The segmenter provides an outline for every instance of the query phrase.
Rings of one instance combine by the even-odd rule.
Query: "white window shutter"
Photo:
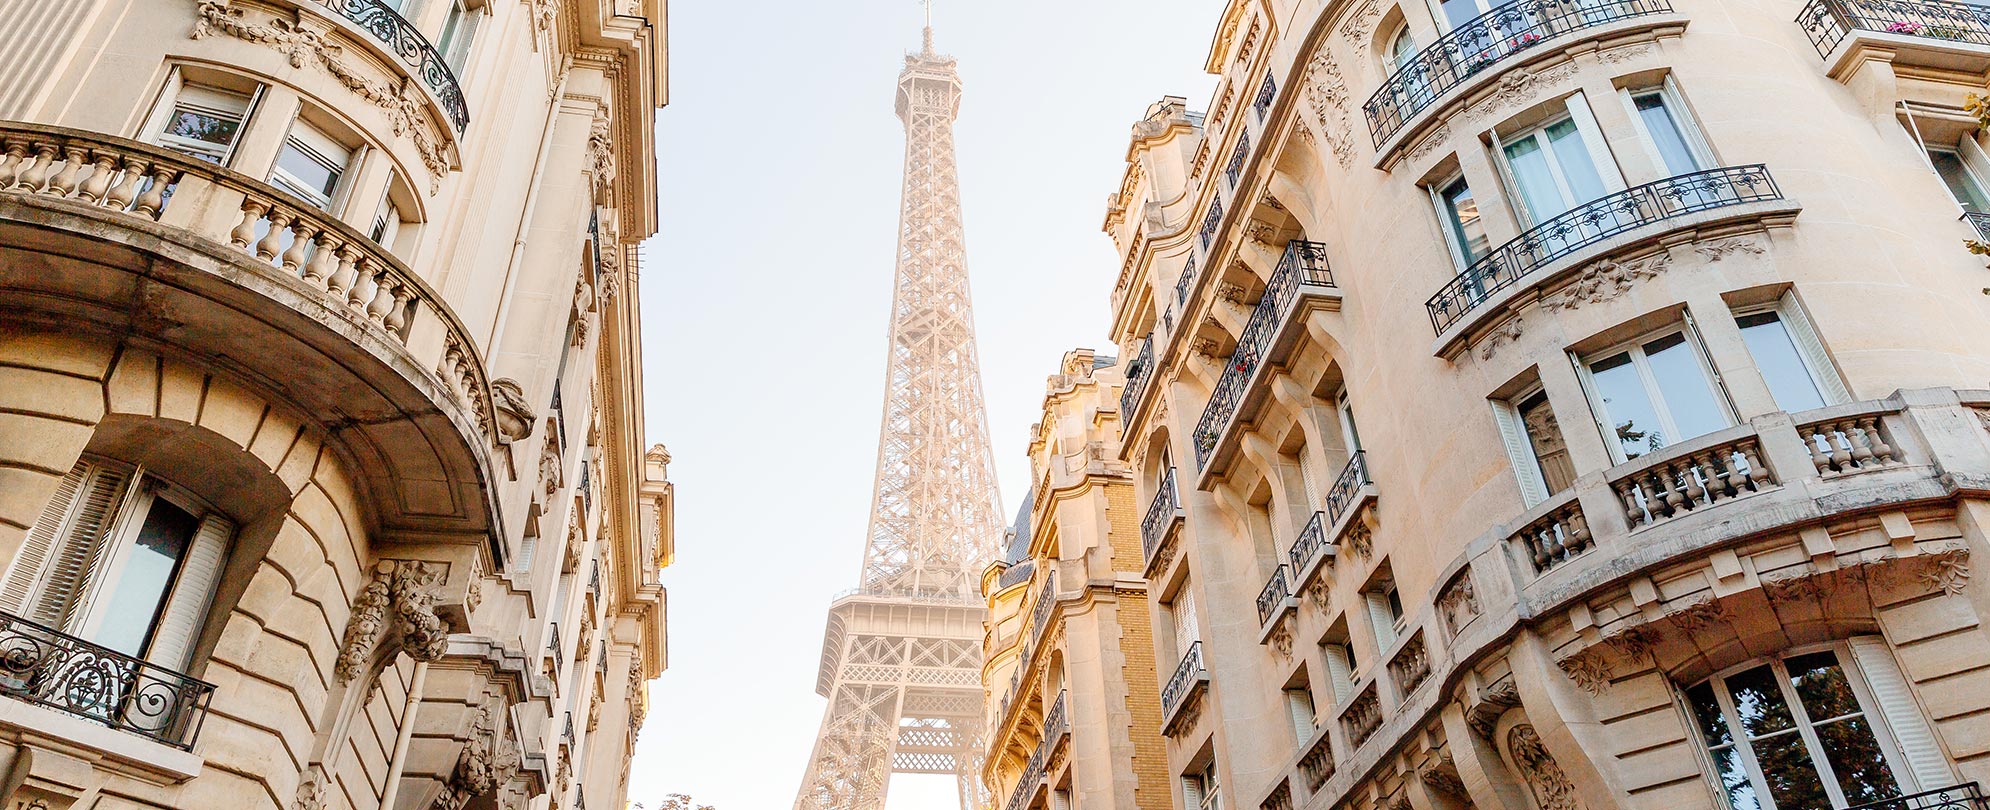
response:
[[[1184,776],[1180,778],[1184,801],[1182,805],[1186,808],[1198,808],[1202,805],[1203,791],[1200,776]]]
[[[76,464],[60,481],[54,495],[34,522],[0,583],[0,610],[17,615],[25,615],[36,589],[36,584],[53,550],[71,522],[79,493],[94,465],[87,461]]]
[[[1053,810],[1071,810],[1070,794],[1068,790],[1059,789],[1052,792],[1052,804]]]
[[[1838,404],[1852,401],[1851,395],[1831,362],[1811,324],[1792,294],[1785,293],[1778,305],[1777,313],[1791,339],[1811,371],[1811,375],[1829,404]]]
[[[1566,99],[1565,105],[1582,138],[1585,147],[1597,169],[1606,191],[1614,193],[1626,189],[1626,184],[1583,92],[1578,90]],[[1587,201],[1576,201],[1578,205]]]
[[[1292,721],[1295,736],[1301,743],[1311,738],[1314,728],[1314,709],[1310,694],[1305,688],[1286,689],[1286,702]]]
[[[1375,635],[1378,653],[1386,652],[1396,639],[1394,614],[1389,604],[1387,593],[1380,591],[1370,591],[1364,594]]]
[[[1530,442],[1518,411],[1513,404],[1502,400],[1492,400],[1491,404],[1501,437],[1517,480],[1525,505],[1531,507],[1547,499],[1548,493]]]
[[[5,590],[12,595],[16,587],[15,572],[27,575],[28,590],[19,606],[26,619],[60,630],[73,613],[70,609],[88,583],[90,567],[124,497],[131,475],[129,470],[105,464],[84,461],[72,470],[71,476],[78,476],[71,504],[58,515],[52,514],[54,503],[38,522],[35,531],[42,531],[44,521],[54,520],[49,529],[53,538],[40,550],[41,560],[29,560],[25,549],[17,568],[9,574]]]
[[[1299,466],[1305,497],[1304,505],[1308,511],[1320,511],[1325,490],[1321,487],[1312,456],[1318,449],[1309,445],[1300,447],[1298,455]]]
[[[1176,646],[1176,655],[1185,657],[1190,646],[1199,640],[1199,630],[1196,623],[1195,608],[1191,583],[1185,582],[1172,604]]]
[[[1352,691],[1352,666],[1345,646],[1340,643],[1329,643],[1323,649],[1329,682],[1334,694],[1335,705],[1345,705]]]
[[[1876,636],[1854,636],[1848,642],[1851,653],[1873,694],[1886,725],[1905,756],[1919,790],[1935,790],[1955,785],[1956,779],[1934,738],[1933,732],[1914,700],[1904,676],[1883,639]]]
[[[146,658],[156,665],[177,671],[185,671],[224,565],[235,527],[226,519],[211,514],[203,519],[193,538]]]

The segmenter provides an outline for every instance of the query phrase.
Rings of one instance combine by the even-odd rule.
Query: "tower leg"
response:
[[[903,691],[899,686],[840,682],[835,687],[816,740],[809,766],[794,809],[799,810],[884,810],[892,760],[897,741]]]

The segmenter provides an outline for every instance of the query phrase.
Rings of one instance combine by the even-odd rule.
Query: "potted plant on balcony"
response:
[[[1902,21],[1898,21],[1889,24],[1885,27],[1884,32],[1908,35],[1917,35],[1922,31],[1922,26],[1918,23]]]

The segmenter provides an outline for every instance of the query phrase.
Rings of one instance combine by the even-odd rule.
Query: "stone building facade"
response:
[[[623,807],[627,760],[646,707],[645,684],[665,666],[664,597],[657,573],[672,560],[672,496],[662,447],[644,447],[635,243],[655,230],[654,112],[666,99],[662,0],[78,0],[8,3],[0,40],[0,586],[0,807],[356,809]]]
[[[1137,516],[1130,470],[1116,457],[1119,434],[1116,412],[1122,379],[1113,359],[1082,349],[1065,353],[1058,374],[1049,377],[1041,421],[1034,426],[1030,449],[1036,484],[1013,526],[1008,553],[984,572],[983,591],[989,602],[983,676],[990,714],[983,777],[993,792],[992,807],[1013,810],[1034,806],[1136,809],[1166,806],[1169,786],[1162,746],[1146,583],[1141,576]]]
[[[1179,808],[1767,809],[1982,807],[1975,784],[1990,780],[1990,597],[1969,572],[1989,549],[1990,277],[1965,243],[1982,237],[1990,163],[1982,146],[1990,29],[1975,5],[1844,0],[1233,0],[1223,7],[1206,66],[1220,81],[1205,114],[1166,98],[1134,127],[1125,175],[1104,220],[1122,255],[1111,329],[1128,366],[1118,418],[1138,494],[1173,805]]]

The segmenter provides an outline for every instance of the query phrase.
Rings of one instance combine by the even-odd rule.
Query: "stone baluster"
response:
[[[317,290],[325,293],[330,278],[336,273],[341,242],[328,230],[317,232],[317,248],[311,257],[303,272],[303,279]]]
[[[143,160],[133,157],[126,157],[123,161],[123,171],[118,183],[108,193],[107,206],[121,211],[129,208],[140,193],[139,189],[144,180],[149,165]],[[0,187],[5,187],[4,182],[0,182]]]
[[[267,229],[255,250],[255,255],[265,262],[275,263],[282,251],[282,237],[293,217],[292,213],[284,208],[273,205],[269,211]]]
[[[1593,539],[1587,527],[1585,518],[1579,506],[1572,501],[1565,509],[1561,519],[1568,539],[1567,546],[1572,549],[1570,557],[1588,550],[1592,545]]]
[[[1871,446],[1876,437],[1876,432],[1867,428],[1856,419],[1848,419],[1840,424],[1840,428],[1852,445],[1852,460],[1854,465],[1861,468],[1873,466],[1875,458],[1875,453]]]
[[[263,203],[252,198],[245,198],[242,207],[242,217],[230,234],[230,244],[252,254],[251,245],[256,241],[255,228],[267,209]]]
[[[375,291],[367,307],[366,313],[368,320],[384,328],[386,316],[393,303],[395,291],[399,285],[384,267],[376,276]]]
[[[36,155],[32,164],[19,176],[19,185],[30,193],[40,193],[49,174],[50,165],[58,149],[54,143],[42,143],[35,146]]]
[[[1730,483],[1739,489],[1745,480],[1751,491],[1761,491],[1766,484],[1772,483],[1768,467],[1762,462],[1759,446],[1755,440],[1749,440],[1738,447],[1737,454],[1746,465],[1747,471],[1745,479],[1738,469],[1732,469],[1730,475]]]
[[[1802,437],[1810,453],[1813,465],[1820,475],[1825,474],[1831,471],[1831,462],[1828,452],[1820,445],[1821,431],[1812,429],[1802,431]]]
[[[1708,468],[1708,454],[1701,453],[1690,456],[1682,460],[1683,464],[1675,468],[1688,508],[1695,508],[1712,503],[1719,495],[1715,489],[1703,486],[1702,481],[1702,470]]]
[[[356,257],[355,266],[358,271],[348,291],[347,306],[359,315],[366,315],[368,306],[377,288],[376,276],[381,271],[378,262],[370,255],[362,252]]]
[[[64,159],[61,168],[49,181],[49,188],[57,196],[66,198],[72,195],[79,186],[79,181],[86,152],[82,147],[66,147],[62,150]]]
[[[6,145],[4,164],[0,162],[0,189],[11,188],[18,179],[26,166],[28,145],[25,141],[15,140],[9,140]]]
[[[1865,436],[1870,452],[1877,463],[1883,465],[1893,464],[1900,460],[1894,448],[1885,440],[1878,416],[1864,416],[1857,419],[1856,424]]]
[[[1612,484],[1612,489],[1617,495],[1624,510],[1628,526],[1635,528],[1644,522],[1644,513],[1641,494],[1634,476]]]
[[[400,281],[394,286],[391,304],[385,316],[384,326],[398,340],[405,341],[406,337],[404,331],[408,321],[408,303],[415,297],[412,282]]]
[[[109,190],[112,177],[116,172],[117,156],[103,150],[96,150],[90,174],[80,188],[78,193],[81,199],[94,205],[102,205]]]
[[[344,301],[356,278],[357,250],[349,244],[341,244],[338,251],[338,266],[328,279],[326,292],[333,301]]]
[[[151,167],[151,184],[138,196],[131,210],[156,220],[163,209],[165,202],[165,192],[175,177],[175,172],[168,166],[162,164]]]
[[[1685,504],[1685,497],[1675,484],[1665,465],[1654,466],[1649,476],[1660,495],[1664,508],[1664,515],[1668,517],[1678,514]]]
[[[1851,469],[1850,463],[1853,457],[1851,450],[1851,437],[1843,432],[1846,425],[1842,423],[1828,423],[1820,428],[1820,432],[1830,447],[1830,459],[1836,470],[1845,471]]]
[[[290,246],[281,257],[282,267],[288,272],[300,275],[319,229],[306,218],[300,217],[292,223],[293,238]]]

